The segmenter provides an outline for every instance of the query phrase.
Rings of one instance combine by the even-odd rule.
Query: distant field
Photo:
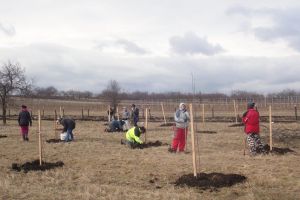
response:
[[[274,200],[291,199],[300,199],[300,170],[299,165],[300,157],[300,123],[274,123],[274,147],[291,148],[296,153],[288,153],[284,155],[271,155],[252,157],[243,155],[243,132],[242,127],[227,127],[233,123],[215,123],[197,124],[197,130],[203,131],[199,135],[200,168],[199,172],[211,173],[215,172],[227,174],[232,173],[243,175],[247,177],[246,182],[229,187],[219,188],[215,190],[175,186],[174,182],[183,175],[192,173],[192,153],[182,154],[170,154],[167,150],[168,146],[155,147],[138,150],[132,150],[120,144],[120,139],[124,137],[124,133],[104,133],[104,122],[92,121],[78,121],[75,131],[75,142],[55,144],[44,142],[55,137],[52,121],[42,121],[43,148],[44,160],[53,163],[60,161],[64,161],[64,166],[47,171],[29,171],[28,173],[11,171],[12,163],[20,164],[38,159],[37,122],[34,122],[30,132],[30,143],[22,142],[16,121],[9,121],[7,126],[1,126],[0,135],[6,135],[7,137],[0,138],[0,199],[33,199],[37,200],[44,199],[149,199],[220,199],[224,200],[241,199],[270,199]],[[152,123],[149,126],[147,137],[149,141],[159,141],[170,144],[172,135],[172,127],[160,127],[161,123]],[[267,124],[262,124],[262,137],[268,142],[268,133]],[[191,150],[190,138],[188,138],[188,152]],[[208,135],[209,131],[217,133]]]
[[[20,105],[25,104],[27,105],[33,116],[37,116],[38,110],[40,110],[44,118],[53,118],[56,112],[59,116],[60,109],[66,115],[73,116],[78,119],[85,118],[89,118],[103,121],[107,119],[108,102],[102,102],[94,100],[78,101],[47,99],[37,99],[23,98],[25,99],[16,98],[10,104],[8,110],[9,117],[14,117],[19,113]],[[206,101],[202,103],[193,102],[195,115],[199,121],[202,121],[203,111],[203,104],[204,106],[204,116],[207,121],[235,121],[234,101],[220,101],[216,100],[214,101]],[[122,111],[122,107],[126,106],[129,110],[132,103],[136,104],[140,110],[140,115],[143,119],[145,115],[145,109],[148,108],[152,117],[163,120],[162,103],[167,121],[172,121],[174,111],[178,106],[180,102],[161,101],[153,101],[149,100],[147,101],[121,101],[118,107],[120,114]],[[285,103],[277,102],[273,103],[269,102],[257,102],[257,107],[262,117],[267,118],[269,115],[269,105],[272,105],[272,115],[279,121],[295,121],[295,105],[298,117],[298,110],[300,107],[299,103]],[[246,101],[236,101],[236,115],[240,117],[246,111],[247,103]],[[190,101],[185,103],[191,103]]]

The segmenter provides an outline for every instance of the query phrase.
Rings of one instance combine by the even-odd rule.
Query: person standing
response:
[[[29,141],[28,135],[29,131],[29,125],[32,126],[32,120],[30,114],[27,109],[27,107],[26,105],[22,105],[21,108],[21,110],[18,117],[18,123],[21,129],[21,134],[24,142],[25,141]]]
[[[255,155],[258,153],[265,153],[264,145],[259,135],[260,130],[259,125],[259,113],[255,108],[255,103],[251,102],[250,101],[247,105],[247,110],[243,115],[242,120],[245,126],[245,128],[244,130],[246,134],[246,139],[248,144],[250,148],[249,150],[251,155]]]
[[[134,105],[136,104],[132,104],[131,111],[131,118],[134,125],[135,126],[137,126],[137,124],[139,120],[139,109]]]
[[[68,142],[74,140],[73,131],[75,129],[76,125],[75,121],[71,118],[59,118],[59,122],[63,127],[62,133],[67,133],[65,138],[65,142]]]
[[[125,123],[123,126],[123,130],[126,131],[130,129],[130,124],[129,122],[130,114],[127,109],[126,107],[123,107],[122,119]]]
[[[169,152],[177,152],[177,149],[179,152],[183,152],[186,144],[186,139],[188,131],[188,124],[189,118],[190,120],[189,114],[187,111],[185,103],[180,103],[179,108],[175,113],[174,115],[175,125],[175,131],[172,143],[172,146],[169,148]]]

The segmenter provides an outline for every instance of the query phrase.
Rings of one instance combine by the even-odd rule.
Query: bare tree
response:
[[[108,84],[106,89],[102,92],[102,96],[107,100],[109,101],[111,106],[115,108],[116,108],[118,104],[120,101],[120,92],[121,88],[119,84],[116,80],[110,80]]]
[[[6,116],[7,106],[9,102],[10,98],[11,95],[16,94],[22,94],[30,89],[30,85],[26,80],[25,74],[25,70],[21,67],[19,63],[13,63],[9,61],[5,63],[1,66],[0,73],[0,98],[2,110],[3,123],[5,126],[6,122]]]

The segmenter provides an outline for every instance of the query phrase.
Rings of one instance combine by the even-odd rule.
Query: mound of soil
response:
[[[240,127],[245,125],[242,123],[237,123],[235,124],[230,125],[227,127]]]
[[[169,144],[165,143],[161,143],[163,142],[156,140],[158,141],[152,142],[142,143],[144,144],[140,145],[140,148],[143,148],[156,147],[167,145]]]
[[[45,141],[48,143],[60,143],[65,141],[58,139],[57,139],[50,139]]]
[[[265,151],[268,153],[272,153],[276,154],[281,155],[291,152],[295,152],[294,151],[288,148],[284,148],[272,147],[272,151],[271,152],[270,147],[267,143],[264,147]]]
[[[0,135],[0,138],[6,138],[8,136],[4,135]]]
[[[41,171],[50,170],[59,167],[61,167],[65,164],[61,161],[59,161],[55,163],[42,162],[42,164],[40,167],[39,160],[35,160],[31,162],[26,162],[26,163],[19,165],[21,164],[13,163],[12,166],[12,170],[17,171],[19,172],[23,170],[25,174],[26,173],[29,171]]]
[[[174,123],[169,123],[171,122],[167,123],[164,123],[159,126],[161,127],[169,127],[174,125]]]
[[[196,131],[196,133],[200,133],[209,134],[217,134],[217,132],[215,131],[208,131],[202,130],[204,131]]]
[[[230,187],[238,183],[242,183],[243,182],[247,179],[245,176],[236,174],[232,174],[212,173],[207,174],[205,173],[199,173],[195,178],[193,174],[184,175],[177,179],[175,183],[173,183],[177,186],[180,186],[197,187],[197,188],[206,190],[207,189],[211,189],[216,190],[216,188],[226,187]]]

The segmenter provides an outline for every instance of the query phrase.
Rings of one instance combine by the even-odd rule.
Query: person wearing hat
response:
[[[255,108],[255,103],[253,102],[249,102],[247,105],[247,110],[243,115],[242,120],[245,126],[244,132],[246,133],[246,139],[250,149],[249,150],[251,155],[255,155],[258,153],[265,153],[264,145],[259,135],[260,130],[259,125],[259,113]]]
[[[73,118],[68,118],[62,117],[58,120],[59,122],[63,127],[62,133],[67,133],[65,138],[65,142],[68,142],[73,140],[74,139],[73,132],[74,128],[75,130],[76,125],[75,120],[71,119]]]
[[[123,126],[123,130],[126,131],[130,129],[130,121],[129,123],[130,114],[126,107],[123,107],[122,118],[123,121],[125,122]]]
[[[174,115],[175,125],[175,129],[171,147],[168,149],[170,153],[174,152],[175,153],[178,149],[179,152],[183,152],[186,144],[186,140],[188,129],[189,114],[187,111],[185,103],[180,103],[179,108],[175,113]]]
[[[135,127],[136,125],[137,127],[137,124],[139,120],[139,109],[134,105],[136,104],[132,104],[131,115],[131,119]]]
[[[29,141],[28,135],[29,131],[29,125],[32,126],[32,120],[30,114],[27,109],[27,107],[26,105],[22,105],[21,108],[21,110],[18,117],[18,123],[21,129],[21,134],[24,142],[25,141]]]
[[[109,128],[104,130],[106,131],[104,132],[118,132],[123,131],[123,126],[125,123],[125,121],[121,120],[114,120],[109,123]]]
[[[146,130],[143,126],[141,127],[135,126],[128,130],[126,134],[126,140],[121,139],[121,144],[125,144],[129,147],[133,149],[135,148],[142,147],[140,146],[144,143],[143,142],[140,138],[141,134],[145,133],[146,131]]]

